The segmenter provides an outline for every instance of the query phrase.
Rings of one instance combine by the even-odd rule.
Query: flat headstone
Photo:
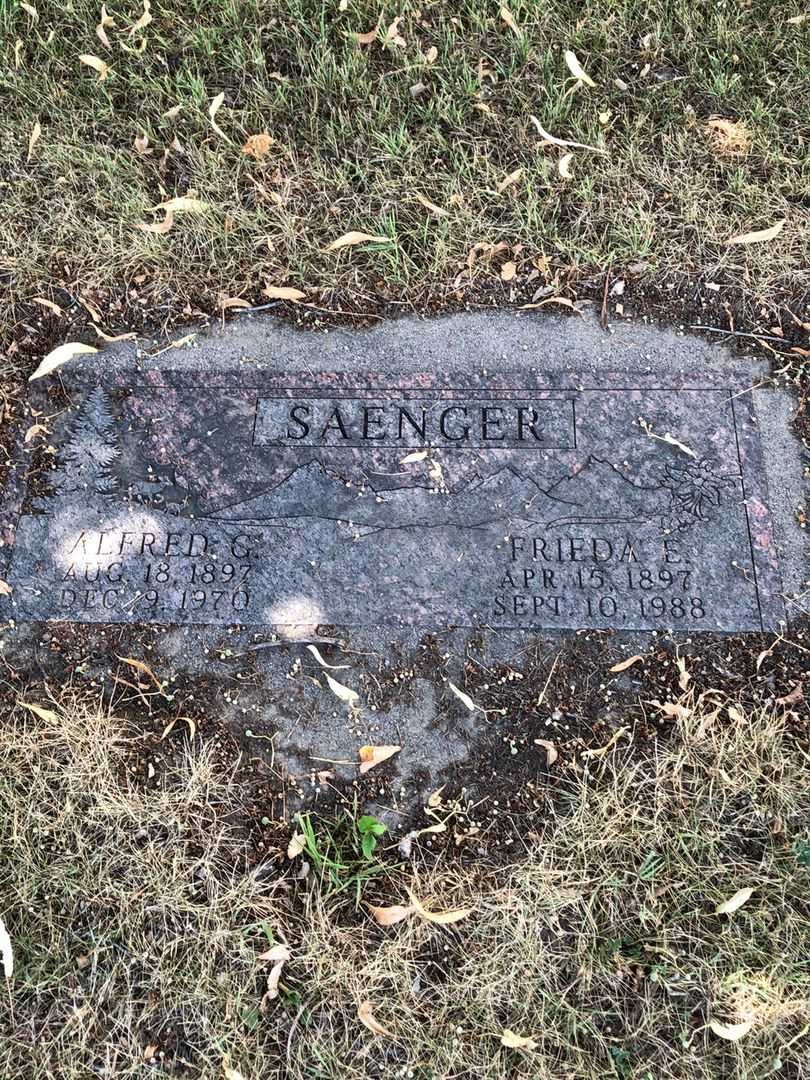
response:
[[[780,495],[784,548],[775,530],[762,437],[763,397],[755,404],[751,370],[709,360],[709,347],[633,326],[610,339],[591,323],[460,317],[431,324],[407,323],[367,333],[302,334],[254,323],[179,350],[121,348],[110,356],[78,361],[31,388],[31,414],[18,432],[17,465],[4,499],[5,579],[11,589],[1,613],[16,620],[118,624],[389,627],[425,630],[464,627],[522,631],[594,629],[759,631],[778,628],[789,615],[780,563],[796,563],[786,507],[800,471],[782,457],[773,470]]]

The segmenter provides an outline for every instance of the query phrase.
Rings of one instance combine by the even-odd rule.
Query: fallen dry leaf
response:
[[[356,691],[340,683],[325,672],[324,674],[330,689],[340,700],[352,705],[358,701],[359,695]]]
[[[250,135],[247,139],[242,147],[242,152],[247,155],[259,160],[265,156],[269,151],[274,141],[267,132]]]
[[[404,17],[400,15],[393,20],[386,30],[383,41],[394,45],[401,48],[406,47],[406,42],[399,31],[399,25]]]
[[[148,676],[154,683],[159,692],[163,693],[163,686],[149,666],[144,661],[134,658],[127,657],[116,654],[116,658],[134,669]]]
[[[172,107],[160,115],[162,119],[172,119],[176,117],[182,109],[184,107],[179,104]]]
[[[258,955],[257,959],[261,961],[266,961],[275,963],[280,962],[285,962],[291,960],[291,954],[289,948],[283,944],[279,944]]]
[[[3,969],[6,980],[12,978],[14,964],[13,957],[13,948],[12,943],[4,922],[0,917],[0,955],[2,958]]]
[[[387,236],[370,234],[359,231],[351,231],[331,242],[324,250],[328,252],[338,250],[345,247],[357,245],[363,243],[389,243],[391,239]]]
[[[520,310],[531,310],[540,308],[549,304],[558,304],[569,308],[577,314],[582,314],[573,302],[568,298],[559,296],[555,296],[533,303],[529,303],[521,306]]]
[[[267,286],[262,290],[262,294],[272,299],[280,299],[295,302],[302,300],[306,298],[306,293],[293,287]]]
[[[728,717],[735,723],[743,723],[745,719],[744,715],[739,709],[730,704],[727,708]]]
[[[20,701],[18,704],[27,709],[46,722],[55,724],[59,722],[58,716],[53,710],[47,709],[35,704]]]
[[[146,28],[154,20],[150,12],[151,7],[150,0],[143,0],[143,13],[139,18],[129,29],[129,36],[132,37],[138,32]]]
[[[150,211],[156,211],[160,209],[175,212],[202,212],[208,209],[209,204],[201,200],[187,196],[181,196],[172,198],[150,208]]]
[[[400,465],[415,463],[422,461],[428,456],[428,450],[420,450],[407,455],[399,461]]]
[[[44,357],[28,381],[32,381],[49,374],[68,361],[75,355],[98,352],[98,348],[79,342],[68,342],[55,348]]]
[[[220,299],[219,306],[221,310],[238,309],[246,309],[251,307],[250,302],[242,298],[234,297]]]
[[[365,745],[360,748],[359,753],[360,763],[359,770],[361,774],[364,774],[401,751],[401,746],[397,745],[385,745],[381,746]]]
[[[25,0],[21,0],[20,5],[19,5],[31,18],[34,23],[39,22],[39,16],[38,12],[34,6]]]
[[[517,271],[516,263],[513,261],[508,261],[502,265],[500,273],[501,279],[507,282],[513,280]]]
[[[777,699],[775,704],[783,706],[790,706],[798,704],[803,701],[804,698],[802,682],[798,682],[796,686],[786,695]]]
[[[434,64],[438,57],[438,50],[436,46],[431,46],[425,55],[425,59],[428,64]]]
[[[745,904],[751,897],[754,893],[754,889],[750,887],[746,887],[739,890],[730,898],[717,906],[715,914],[732,914]]]
[[[567,66],[572,75],[577,81],[578,84],[584,84],[590,87],[595,87],[596,83],[588,76],[582,67],[575,53],[569,49],[564,52],[564,58]]]
[[[639,425],[648,437],[661,441],[672,446],[691,457],[697,459],[698,455],[694,450],[674,437],[668,431],[661,435],[654,432],[649,424],[644,418],[639,417]]]
[[[438,912],[427,910],[418,899],[412,891],[408,889],[409,897],[416,913],[427,921],[439,925],[450,925],[462,920],[472,914],[475,909],[471,907]]]
[[[11,586],[4,580],[0,579],[0,595],[7,596],[12,594],[13,590]]]
[[[81,54],[79,57],[80,62],[93,69],[98,73],[98,82],[104,81],[108,76],[110,70],[108,65],[102,59],[90,54]]]
[[[785,219],[781,219],[769,228],[737,235],[725,241],[725,245],[746,245],[770,241],[776,238],[781,232],[785,224]]]
[[[571,163],[573,159],[573,154],[569,152],[570,153],[563,154],[558,161],[558,171],[560,176],[565,179],[572,179]]]
[[[607,153],[604,149],[594,146],[573,141],[560,139],[552,135],[543,128],[537,117],[531,115],[530,120],[533,124],[544,141],[562,147],[570,147],[589,150],[599,153]]]
[[[292,860],[302,853],[306,846],[306,836],[302,833],[295,833],[289,842],[287,850],[287,857]]]
[[[708,1025],[713,1032],[719,1037],[728,1041],[737,1041],[751,1031],[754,1025],[754,1021],[750,1020],[735,1024],[723,1024],[713,1020]]]
[[[357,1016],[363,1025],[370,1030],[373,1034],[393,1038],[393,1035],[382,1025],[376,1020],[373,1014],[373,1006],[371,1001],[366,1000],[358,1006]]]
[[[507,26],[516,36],[520,37],[522,36],[522,32],[514,17],[507,7],[505,5],[500,7],[499,16]]]
[[[27,429],[24,437],[24,441],[26,444],[33,440],[39,434],[48,434],[48,429],[45,425],[36,423]],[[0,594],[3,594],[3,590],[0,585]]]
[[[370,31],[365,33],[355,33],[354,36],[359,45],[368,45],[372,43],[377,39],[379,31],[379,25]]]
[[[218,111],[224,102],[225,94],[222,92],[210,101],[208,112],[212,126],[215,132],[223,138],[228,138],[216,122],[215,118]]]
[[[465,706],[470,712],[472,712],[479,708],[470,696],[456,686],[452,681],[448,680],[448,685],[453,693]],[[486,711],[482,709],[481,711]]]
[[[227,1059],[222,1061],[223,1080],[245,1080],[243,1074],[238,1070],[230,1066]]]
[[[145,133],[142,135],[137,135],[133,141],[133,148],[139,155],[144,156],[150,155],[152,151],[149,147],[149,140],[147,134]]]
[[[691,677],[686,668],[686,663],[684,657],[677,657],[676,662],[679,673],[679,687],[682,691],[686,690],[691,679]]]
[[[34,124],[28,140],[27,163],[31,160],[35,146],[41,136],[42,129],[39,121],[37,120]]]
[[[523,167],[519,167],[502,179],[496,186],[496,190],[498,194],[501,194],[520,180],[523,174]]]
[[[500,1036],[500,1042],[502,1046],[512,1049],[522,1049],[532,1051],[536,1050],[538,1045],[534,1038],[520,1036],[510,1029],[504,1029]]]
[[[549,768],[559,757],[558,751],[555,745],[552,741],[543,739],[533,739],[534,744],[541,746],[546,750],[546,763]]]
[[[681,720],[685,720],[691,715],[691,711],[688,707],[680,705],[679,703],[669,702],[661,703],[653,700],[652,704],[661,709],[664,715]]]
[[[136,332],[126,332],[116,335],[111,335],[106,333],[93,323],[93,327],[99,337],[106,342],[111,343],[124,340],[131,340],[136,338],[137,336]]]
[[[449,212],[445,209],[428,199],[424,196],[417,192],[413,193],[417,201],[437,217],[445,217],[449,216]]]
[[[183,716],[179,716],[172,719],[164,729],[160,737],[159,741],[163,741],[173,729],[179,719],[183,721],[187,724],[189,730],[189,737],[192,741],[196,734],[196,722],[191,717]]]
[[[165,220],[151,223],[137,223],[135,227],[142,231],[155,234],[166,234],[172,229],[174,222],[173,212],[169,209],[165,210]]]
[[[319,664],[324,668],[332,670],[339,670],[348,669],[351,665],[332,665],[327,662],[313,643],[306,646],[306,647],[311,653]]]
[[[630,727],[623,726],[616,730],[606,744],[599,748],[587,749],[582,752],[582,757],[589,759],[598,759],[604,757],[616,744],[620,739],[630,733]]]
[[[786,20],[787,24],[794,25],[799,25],[803,23],[809,16],[806,14],[800,14],[795,16],[790,17]]]
[[[111,44],[108,36],[106,33],[106,28],[115,26],[115,20],[107,13],[105,5],[102,5],[99,22],[95,29],[96,36],[107,49],[111,48]]]
[[[412,905],[395,905],[384,907],[379,907],[372,905],[368,905],[369,911],[377,924],[385,927],[394,925],[406,919],[416,912],[416,908]]]
[[[62,316],[64,312],[55,302],[43,297],[31,297],[32,301],[39,304],[48,309],[58,316]]]
[[[609,673],[618,673],[624,671],[637,662],[643,662],[644,658],[641,654],[636,654],[616,664],[609,669]]]

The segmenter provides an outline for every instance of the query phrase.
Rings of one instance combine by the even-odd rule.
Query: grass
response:
[[[260,302],[264,284],[298,286],[318,305],[352,312],[472,302],[524,302],[536,294],[597,295],[607,266],[667,299],[683,294],[717,307],[798,302],[807,291],[808,181],[807,61],[810,20],[789,22],[793,9],[698,0],[608,0],[597,5],[558,0],[511,0],[512,30],[494,2],[348,3],[344,12],[336,0],[191,0],[181,5],[153,3],[148,27],[129,33],[143,9],[134,2],[110,5],[109,50],[95,35],[100,9],[94,0],[37,0],[33,14],[12,0],[0,9],[5,134],[0,150],[3,239],[0,272],[5,297],[0,324],[2,339],[35,354],[87,317],[86,300],[108,330],[209,312],[226,296]],[[149,207],[189,192],[207,204],[204,212],[179,214],[165,236],[138,231],[137,224],[162,220]],[[557,171],[562,149],[541,142],[530,116],[557,137],[595,145],[606,153],[575,150],[569,180]],[[748,247],[724,247],[731,235],[783,220],[787,223],[777,240]],[[387,236],[391,242],[326,252],[326,244],[352,229]],[[597,87],[578,86],[564,62],[563,51],[572,48]],[[258,161],[241,151],[247,136],[263,132],[274,140]],[[78,59],[92,53],[110,66],[105,80]],[[731,137],[706,126],[712,116],[735,122]],[[31,301],[35,295],[58,303],[62,317]],[[377,27],[378,40],[361,46],[354,35]],[[699,288],[705,279],[724,286],[721,294]],[[396,17],[402,45],[385,33]],[[515,277],[504,282],[502,265],[515,262]],[[208,105],[222,93],[221,106],[211,122]],[[29,154],[29,140],[37,122],[42,132]],[[134,146],[145,135],[145,154]]]
[[[215,768],[205,744],[186,755],[158,788],[147,789],[123,773],[120,760],[135,732],[89,694],[66,691],[52,711],[38,716],[19,706],[3,719],[0,791],[0,896],[17,959],[2,1011],[2,1074],[38,1080],[159,1075],[221,1078],[225,1063],[244,1077],[336,1078],[630,1078],[807,1077],[810,971],[808,960],[810,844],[806,740],[783,709],[770,708],[730,722],[724,709],[708,711],[692,699],[676,737],[642,756],[618,748],[600,763],[587,783],[573,770],[552,813],[523,828],[523,854],[491,866],[469,855],[432,854],[416,842],[410,863],[371,852],[378,874],[362,883],[362,904],[296,857],[286,858],[287,832],[256,870],[244,869],[237,780]],[[471,905],[473,913],[450,926],[436,925],[415,915],[385,930],[372,921],[365,904],[406,903],[409,887],[430,911]],[[268,963],[257,956],[281,942],[289,947],[276,998],[267,995]],[[718,904],[745,886],[754,894],[734,915],[715,915]],[[719,1038],[710,1022],[752,1024],[736,1043]],[[365,1001],[390,1035],[373,1035],[357,1016]],[[500,1044],[504,1029],[535,1041],[534,1049],[509,1049]]]

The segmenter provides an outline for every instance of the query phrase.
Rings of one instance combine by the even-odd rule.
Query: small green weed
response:
[[[298,814],[300,829],[306,840],[304,851],[323,881],[328,882],[328,894],[354,890],[356,903],[359,904],[365,883],[371,878],[385,871],[385,867],[375,856],[379,838],[387,831],[386,825],[371,815],[358,816],[348,813],[333,820],[318,820],[317,830],[310,813]]]

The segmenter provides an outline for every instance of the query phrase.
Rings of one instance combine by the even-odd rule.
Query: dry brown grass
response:
[[[670,741],[642,759],[620,746],[585,783],[573,779],[551,818],[527,822],[523,855],[499,866],[483,864],[469,851],[428,859],[425,853],[368,884],[365,897],[376,903],[404,902],[408,885],[434,909],[472,904],[475,913],[450,928],[413,917],[384,931],[344,896],[326,896],[314,875],[297,882],[298,862],[267,875],[241,869],[235,778],[216,774],[204,744],[150,793],[129,784],[118,765],[126,740],[139,737],[88,696],[64,693],[52,716],[39,717],[18,706],[2,720],[0,911],[14,940],[17,966],[2,1008],[2,1075],[34,1080],[179,1075],[220,1078],[225,1058],[245,1077],[338,1078],[618,1078],[716,1080],[720,1077],[808,1076],[806,1032],[810,1031],[808,754],[781,712],[762,712],[737,723],[697,710]],[[287,941],[293,956],[282,973],[280,997],[261,1006],[269,967],[256,959],[271,939]],[[706,1026],[712,1020],[754,1023],[737,1043],[724,1042]],[[718,903],[745,885],[756,891],[732,917],[713,914]],[[365,1000],[392,1037],[373,1036],[356,1018]],[[504,1028],[537,1041],[533,1051],[506,1049],[499,1044]]]

